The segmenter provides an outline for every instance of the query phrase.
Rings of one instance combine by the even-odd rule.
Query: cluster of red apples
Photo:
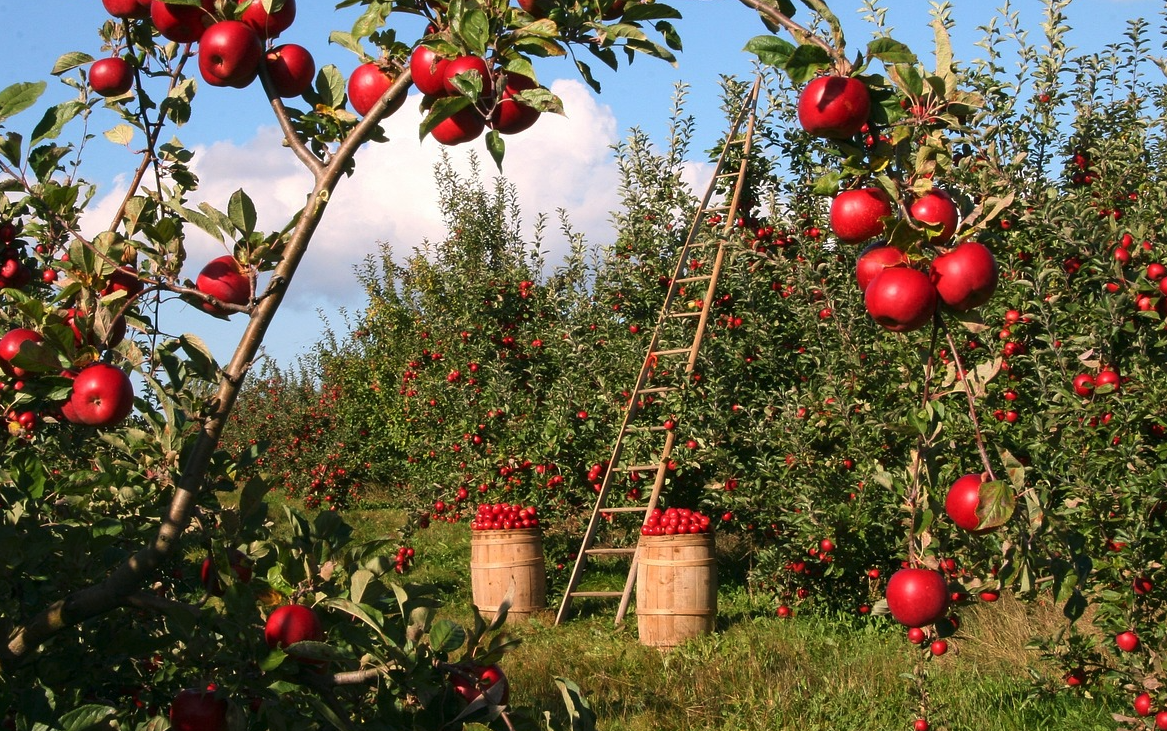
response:
[[[291,42],[265,50],[265,44],[291,26],[296,16],[296,0],[286,0],[269,14],[259,0],[241,0],[228,9],[232,17],[217,16],[214,0],[202,0],[202,6],[167,4],[161,0],[101,0],[112,16],[127,20],[149,20],[162,37],[178,43],[198,43],[198,66],[203,79],[212,86],[244,88],[253,83],[263,65],[276,93],[283,98],[300,97],[310,86],[316,74],[315,60],[307,49]],[[513,134],[531,127],[540,115],[540,111],[519,101],[519,95],[538,86],[532,78],[493,68],[480,56],[465,54],[446,59],[427,46],[419,45],[408,60],[415,87],[432,100],[463,94],[455,80],[477,78],[480,89],[476,99],[436,125],[430,133],[441,144],[454,145],[476,139],[488,126],[502,134]],[[397,74],[392,66],[378,61],[360,64],[349,77],[347,92],[354,111],[366,116],[395,81]],[[134,83],[134,66],[123,57],[110,57],[93,62],[88,78],[93,91],[108,98],[128,94]],[[393,110],[405,101],[402,95]]]
[[[536,508],[532,506],[522,506],[504,502],[493,504],[481,504],[470,524],[471,530],[478,531],[534,529],[539,527],[539,520]]]
[[[896,333],[917,330],[932,320],[940,304],[962,313],[986,303],[996,289],[998,278],[997,261],[986,246],[971,240],[951,246],[959,221],[959,210],[950,195],[935,187],[907,204],[907,214],[917,227],[928,232],[928,243],[939,251],[926,268],[901,248],[880,242],[870,245],[859,257],[856,276],[869,315],[883,327]],[[802,127],[812,135],[834,139],[848,139],[866,130],[870,108],[870,96],[863,82],[853,77],[821,76],[811,81],[800,96],[797,113]],[[862,187],[839,192],[830,208],[830,226],[841,242],[858,245],[886,234],[888,221],[895,218],[892,197],[880,187]]]
[[[260,1],[231,3],[227,9],[231,17],[216,16],[215,0],[202,0],[201,5],[170,5],[160,0],[102,0],[104,8],[113,16],[125,20],[149,20],[161,36],[175,43],[198,43],[198,68],[203,79],[212,86],[244,88],[256,80],[262,63],[280,97],[298,97],[308,88],[315,76],[315,61],[308,50],[296,44],[287,44],[265,50],[265,42],[278,36],[290,27],[296,16],[296,0],[286,0],[269,14]],[[90,69],[89,82],[96,93],[109,97],[120,96],[130,91],[134,78],[134,69],[130,62],[119,56],[96,61]]]
[[[710,518],[702,513],[686,508],[677,508],[671,507],[666,510],[654,509],[649,515],[641,529],[641,534],[645,536],[679,535],[684,534],[706,534],[711,532],[712,528]]]

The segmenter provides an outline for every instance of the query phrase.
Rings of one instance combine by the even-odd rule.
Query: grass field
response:
[[[666,653],[638,644],[634,615],[623,628],[614,627],[615,602],[580,603],[571,621],[554,627],[552,610],[513,630],[524,643],[502,663],[512,684],[511,704],[558,712],[563,708],[552,677],[566,675],[582,686],[603,731],[819,729],[911,729],[920,702],[911,675],[916,658],[902,628],[884,619],[799,615],[789,620],[775,617],[768,597],[751,597],[741,588],[725,587],[719,596],[718,631]],[[1046,729],[1114,729],[1110,714],[1122,703],[1115,695],[1065,687],[1056,668],[1044,665],[1036,652],[1025,648],[1030,638],[1059,626],[1060,613],[1048,604],[1026,605],[1004,596],[998,602],[961,611],[963,628],[951,642],[949,654],[925,663],[932,729],[991,731]],[[470,617],[469,531],[466,525],[437,524],[414,537],[418,561],[408,580],[439,585],[446,591],[446,616],[465,621]],[[375,511],[351,511],[360,539],[385,533],[397,524],[392,514]],[[605,580],[622,586],[623,574],[612,570]]]

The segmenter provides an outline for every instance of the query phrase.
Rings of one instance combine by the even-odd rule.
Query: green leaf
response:
[[[595,731],[596,717],[578,685],[574,682],[564,677],[556,677],[554,681],[559,689],[571,724],[571,731]]]
[[[500,172],[502,171],[502,165],[505,154],[505,142],[500,133],[496,130],[491,130],[486,137],[486,142],[487,148],[491,156]]]
[[[35,173],[37,180],[46,184],[52,176],[59,168],[59,162],[72,150],[71,146],[49,145],[38,146],[29,152],[29,164]],[[61,189],[58,186],[57,190],[59,195]]]
[[[115,709],[106,706],[92,705],[86,705],[74,709],[62,715],[59,722],[62,731],[90,731],[91,729],[108,728],[109,724],[106,720],[115,713]]]
[[[466,640],[467,635],[465,630],[459,625],[448,619],[442,619],[434,623],[430,633],[430,642],[435,652],[450,653],[461,647]]]
[[[135,128],[127,124],[120,124],[105,132],[104,136],[111,142],[118,145],[128,146],[132,141],[135,134]]]
[[[1001,480],[981,483],[978,494],[978,502],[976,513],[979,519],[980,529],[985,530],[998,527],[1008,522],[1015,510],[1016,498],[1011,485]]]
[[[228,215],[232,223],[242,236],[246,237],[255,231],[257,215],[255,207],[253,202],[241,188],[233,193],[230,199],[228,209]]]
[[[805,83],[815,76],[818,72],[831,66],[832,61],[827,51],[819,46],[812,44],[804,44],[796,47],[785,64],[784,69],[794,83]]]
[[[50,107],[33,130],[33,134],[30,144],[35,144],[47,139],[55,139],[60,133],[65,124],[72,120],[81,112],[87,108],[83,103],[76,101],[69,101]]]
[[[917,56],[904,44],[889,37],[873,39],[867,46],[866,55],[880,60],[887,64],[896,64],[900,63],[915,64],[919,62]]]
[[[206,380],[213,381],[217,379],[219,369],[209,348],[203,340],[197,336],[190,334],[183,334],[179,339],[180,346],[187,356],[193,370]]]
[[[366,53],[355,36],[351,33],[340,31],[332,31],[329,36],[329,42],[340,46],[354,53],[363,59],[367,57]]]
[[[0,154],[9,162],[14,166],[19,166],[21,163],[23,136],[16,132],[12,132],[0,139]]]
[[[639,3],[627,5],[621,18],[623,22],[630,23],[647,20],[670,19],[682,19],[682,14],[676,9],[662,3]]]
[[[64,54],[57,59],[50,73],[56,77],[70,70],[93,62],[95,59],[87,53],[74,51]]]
[[[43,93],[48,85],[45,81],[33,82],[21,82],[11,85],[0,92],[0,122],[5,120],[33,106]]]
[[[320,103],[327,107],[338,108],[343,106],[345,95],[345,78],[336,65],[331,64],[324,67],[318,72],[315,84],[315,89]]]
[[[597,94],[601,93],[601,86],[593,75],[590,66],[581,60],[576,59],[576,67],[587,84]]]
[[[488,16],[481,10],[477,8],[471,8],[461,19],[458,29],[458,34],[462,39],[467,50],[474,55],[482,56],[486,55],[487,45],[490,39],[490,22]]]
[[[242,519],[246,519],[264,506],[264,499],[270,489],[269,483],[259,477],[252,477],[246,484],[241,492],[238,511]]]
[[[759,35],[748,41],[743,50],[748,53],[756,55],[763,64],[777,68],[782,68],[787,64],[796,47],[791,43],[774,35]]]

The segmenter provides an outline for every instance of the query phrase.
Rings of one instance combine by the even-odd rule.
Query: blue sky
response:
[[[685,44],[676,67],[643,56],[616,75],[593,63],[604,91],[598,98],[584,88],[570,62],[552,59],[536,66],[541,81],[565,98],[566,118],[541,119],[533,129],[509,140],[504,174],[516,185],[526,221],[563,206],[593,245],[611,240],[608,212],[615,207],[614,174],[609,147],[635,125],[663,140],[675,83],[682,79],[690,85],[688,111],[697,116],[698,132],[694,153],[701,154],[722,131],[717,97],[720,74],[752,75],[752,60],[740,50],[750,37],[765,32],[756,15],[734,0],[673,0],[686,17],[677,24]],[[338,326],[337,309],[360,310],[363,300],[353,283],[352,267],[385,240],[402,256],[424,239],[442,235],[430,171],[439,151],[435,142],[417,142],[417,99],[412,99],[386,125],[391,142],[366,149],[358,158],[358,176],[343,182],[314,247],[268,337],[267,351],[284,366],[317,340],[322,329],[321,310]],[[261,90],[202,88],[194,120],[176,134],[197,152],[196,169],[204,183],[200,198],[224,209],[231,191],[243,186],[257,202],[261,226],[278,229],[310,188],[310,178],[280,143]],[[46,77],[57,56],[79,49],[98,56],[100,45],[96,30],[107,17],[99,0],[0,1],[8,26],[0,85]],[[1161,3],[1150,0],[1077,0],[1070,8],[1071,44],[1086,51],[1120,40],[1127,19],[1143,15],[1157,28]],[[356,15],[352,8],[336,12],[328,0],[300,0],[297,24],[280,39],[310,47],[320,64],[334,63],[347,74],[357,63],[355,55],[326,43],[330,29],[347,29]],[[93,230],[103,229],[133,157],[98,137],[87,154],[87,177],[102,186],[86,223]],[[240,314],[225,324],[183,306],[168,309],[165,330],[196,332],[209,342],[221,362],[227,360],[243,327]],[[925,57],[932,48],[928,0],[885,0],[894,36]],[[986,2],[959,2],[954,35],[957,59],[968,61],[980,55],[978,27],[996,14]],[[869,39],[873,28],[862,21],[860,0],[834,0],[831,4],[844,22],[852,53]],[[1015,4],[1032,43],[1041,45],[1041,2],[1021,0]],[[217,243],[193,237],[189,243],[192,278],[202,263],[224,252]],[[98,133],[118,122],[112,113],[102,109],[92,124]],[[51,81],[46,101],[69,99],[73,92]],[[28,112],[9,126],[27,132],[39,116]],[[487,159],[480,141],[454,149],[458,161],[471,149]],[[703,160],[693,164],[693,180],[701,179]],[[548,261],[558,260],[553,241]]]

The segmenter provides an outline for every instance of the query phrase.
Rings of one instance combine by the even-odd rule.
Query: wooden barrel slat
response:
[[[535,528],[497,531],[476,531],[471,534],[471,577],[473,602],[486,617],[493,617],[513,582],[515,588],[507,621],[525,621],[534,611],[546,609],[546,573],[540,531]]]
[[[667,536],[641,536],[637,573],[637,610],[639,639],[642,644],[668,649],[714,629],[717,609],[717,579],[713,534],[687,534]]]

